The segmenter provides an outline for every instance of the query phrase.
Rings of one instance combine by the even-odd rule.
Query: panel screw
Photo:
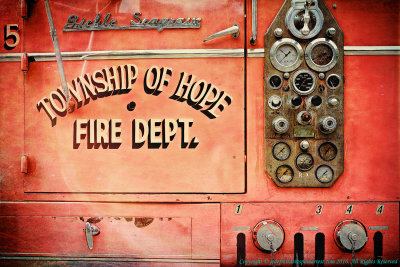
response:
[[[285,72],[283,76],[285,80],[286,78],[286,80],[289,79],[290,75],[288,72],[287,72]]]
[[[286,84],[283,88],[284,91],[289,91],[289,86],[287,85]]]
[[[323,80],[325,78],[325,74],[323,73],[319,73],[318,75],[319,79]]]
[[[281,28],[277,28],[274,30],[274,34],[276,38],[281,38],[283,34],[283,32]]]

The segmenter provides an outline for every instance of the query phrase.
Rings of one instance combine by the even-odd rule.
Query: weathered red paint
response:
[[[399,114],[399,56],[344,56],[346,82],[344,114],[345,170],[339,180],[330,189],[308,188],[278,188],[264,172],[264,127],[263,58],[214,58],[105,60],[64,62],[68,82],[83,74],[107,67],[134,63],[140,71],[134,88],[129,94],[100,98],[58,120],[53,128],[45,112],[36,110],[37,102],[61,85],[56,62],[29,62],[29,69],[24,76],[20,62],[0,62],[0,177],[0,256],[10,253],[57,257],[107,257],[221,260],[222,265],[236,265],[236,232],[231,227],[253,227],[261,220],[274,219],[284,226],[287,237],[280,251],[273,257],[293,259],[293,236],[303,226],[318,226],[326,239],[326,259],[348,259],[352,256],[342,252],[335,245],[332,237],[335,226],[343,219],[357,219],[367,226],[389,226],[383,232],[384,259],[392,259],[399,256]],[[145,49],[225,49],[264,48],[263,36],[284,1],[258,1],[258,36],[255,47],[248,44],[251,33],[251,1],[187,1],[178,4],[173,2],[142,1],[137,4],[129,3],[123,8],[117,2],[97,1],[50,2],[62,51],[140,50]],[[325,1],[344,33],[345,46],[395,46],[400,44],[398,32],[399,2],[394,0],[376,1]],[[173,118],[194,117],[193,133],[202,143],[194,150],[182,150],[174,140],[166,150],[143,149],[134,151],[130,146],[131,122],[134,118]],[[91,32],[61,32],[67,18],[71,13],[91,19],[100,11],[103,16],[110,12],[120,25],[128,24],[134,11],[142,11],[142,17],[202,17],[201,29],[181,30],[142,30]],[[20,43],[12,51],[0,46],[0,53],[16,53],[53,52],[43,0],[29,4],[28,18],[23,21],[17,1],[3,1],[0,10],[0,25],[19,24]],[[233,104],[212,121],[186,104],[167,98],[173,93],[181,72],[186,72],[215,85],[233,96]],[[85,141],[77,151],[72,149],[72,124],[77,118],[96,119],[122,118],[124,145],[119,150],[87,149]],[[144,72],[153,65],[173,68],[169,88],[157,97],[143,93]],[[103,217],[98,224],[101,234],[94,237],[94,251],[88,250],[83,232],[84,222],[79,218]],[[241,32],[238,39],[227,36],[204,43],[204,37],[235,24],[239,24]],[[247,259],[269,258],[253,246],[250,232],[245,232]],[[314,259],[314,231],[303,231],[305,243],[305,260]],[[368,230],[369,242],[356,258],[373,258],[373,230]],[[155,218],[148,226],[139,228],[135,224],[135,218]],[[21,155],[29,155],[28,174],[21,173]],[[354,204],[354,214],[345,216],[345,206]],[[137,103],[134,111],[128,112],[125,106],[133,100]],[[376,215],[377,204],[385,204],[383,215]],[[324,205],[322,215],[314,215],[318,204]],[[242,214],[235,214],[236,204],[243,204]],[[143,266],[166,264],[146,262]]]

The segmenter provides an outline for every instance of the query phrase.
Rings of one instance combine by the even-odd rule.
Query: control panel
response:
[[[343,171],[343,94],[344,84],[343,61],[343,34],[323,0],[287,0],[279,12],[265,35],[265,79],[264,83],[265,105],[265,127],[266,171],[278,187],[331,187]]]

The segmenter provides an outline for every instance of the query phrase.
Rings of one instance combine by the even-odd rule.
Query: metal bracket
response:
[[[58,41],[57,37],[57,33],[54,24],[50,7],[49,0],[44,0],[45,6],[46,11],[50,28],[50,35],[52,39],[56,57],[62,86],[64,95],[66,100],[67,106],[69,105],[69,94],[66,80],[64,68]]]
[[[100,232],[99,228],[97,226],[93,225],[92,225],[88,222],[87,222],[84,229],[83,230],[85,231],[87,244],[89,249],[93,249],[93,236],[95,236],[99,234]]]
[[[252,0],[252,35],[250,39],[250,44],[254,46],[257,38],[257,0]]]

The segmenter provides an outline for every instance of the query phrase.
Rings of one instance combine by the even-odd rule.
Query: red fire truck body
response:
[[[283,1],[210,1],[134,0],[124,1],[46,1],[4,0],[0,9],[0,22],[4,29],[4,44],[0,49],[0,248],[1,265],[113,264],[147,266],[242,266],[337,265],[398,264],[399,252],[399,65],[400,46],[399,31],[399,2],[395,0],[303,1],[300,22],[309,19],[313,28],[318,26],[317,6],[321,9],[325,23],[337,23],[335,38],[343,33],[343,42],[338,44],[338,68],[342,66],[340,105],[344,119],[337,121],[344,134],[333,137],[338,159],[343,154],[343,162],[327,168],[338,174],[341,165],[344,172],[326,186],[287,186],[271,179],[279,170],[270,175],[266,169],[272,158],[269,152],[277,143],[265,135],[272,126],[269,122],[269,60],[274,57],[266,41],[278,42],[283,35],[274,29],[274,23],[284,23],[285,17],[280,16],[290,5],[291,0]],[[304,172],[293,164],[291,179],[310,181],[319,175],[321,148],[313,140],[309,149],[298,148],[300,142],[310,140],[303,137],[292,140],[291,153],[312,154],[311,172]],[[323,106],[330,101],[329,71],[311,71],[318,84]],[[278,75],[291,93],[297,82],[291,80],[296,70],[309,68],[304,59],[299,69]],[[288,29],[281,27],[285,36],[306,47],[308,41],[293,37]],[[316,37],[326,36],[324,27]],[[208,42],[203,39],[216,33]]]

